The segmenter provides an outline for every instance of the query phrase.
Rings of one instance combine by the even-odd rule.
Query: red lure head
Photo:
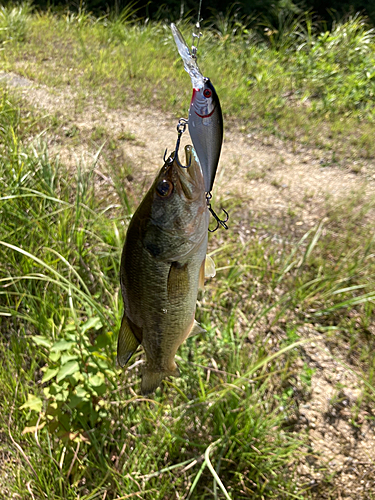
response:
[[[217,94],[208,77],[205,82],[203,87],[198,89],[194,88],[191,101],[191,106],[198,117],[203,118],[208,118],[212,116],[215,111],[218,103],[220,106]]]

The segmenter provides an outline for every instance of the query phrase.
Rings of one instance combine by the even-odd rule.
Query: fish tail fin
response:
[[[121,367],[124,367],[134,353],[137,349],[140,343],[136,338],[129,325],[125,313],[122,320],[118,338],[117,357],[118,362]]]
[[[178,377],[180,376],[180,372],[176,364],[175,368],[171,370],[157,371],[157,372],[150,369],[145,369],[142,376],[141,391],[143,395],[149,394],[155,391],[160,385],[163,379],[169,376]]]

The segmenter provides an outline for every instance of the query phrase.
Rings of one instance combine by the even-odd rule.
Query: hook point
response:
[[[223,208],[222,209],[226,216],[226,218],[225,220],[221,220],[212,208],[210,203],[208,203],[208,208],[210,212],[213,216],[217,222],[217,225],[215,229],[208,229],[210,233],[211,232],[215,232],[219,227],[220,224],[224,229],[228,230],[228,227],[226,223],[229,219],[229,215],[227,211]]]

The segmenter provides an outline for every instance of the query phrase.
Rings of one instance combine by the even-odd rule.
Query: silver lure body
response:
[[[202,75],[198,67],[196,60],[192,55],[189,48],[177,27],[172,23],[171,25],[172,33],[180,55],[183,59],[185,71],[190,75],[193,87],[193,92],[190,106],[188,123],[189,127],[189,133],[200,162],[202,170],[206,192],[211,192],[215,178],[221,151],[223,139],[223,118],[219,98],[210,80]]]
[[[221,108],[219,100],[215,90],[208,77],[205,81],[203,88],[197,89],[193,88],[193,93],[190,106],[188,122],[189,126],[189,133],[200,162],[203,174],[206,192],[211,192],[215,178],[220,156],[223,139],[223,121]]]

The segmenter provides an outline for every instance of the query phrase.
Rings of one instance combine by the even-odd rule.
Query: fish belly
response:
[[[142,393],[153,392],[167,375],[178,376],[179,372],[174,359],[177,349],[188,336],[194,323],[200,269],[205,257],[208,240],[204,240],[194,253],[183,262],[171,261],[166,262],[154,258],[151,253],[140,244],[130,245],[124,252],[124,271],[121,276],[121,282],[126,314],[133,324],[137,326],[142,332],[142,343],[146,356],[146,364],[143,375],[142,384]]]

